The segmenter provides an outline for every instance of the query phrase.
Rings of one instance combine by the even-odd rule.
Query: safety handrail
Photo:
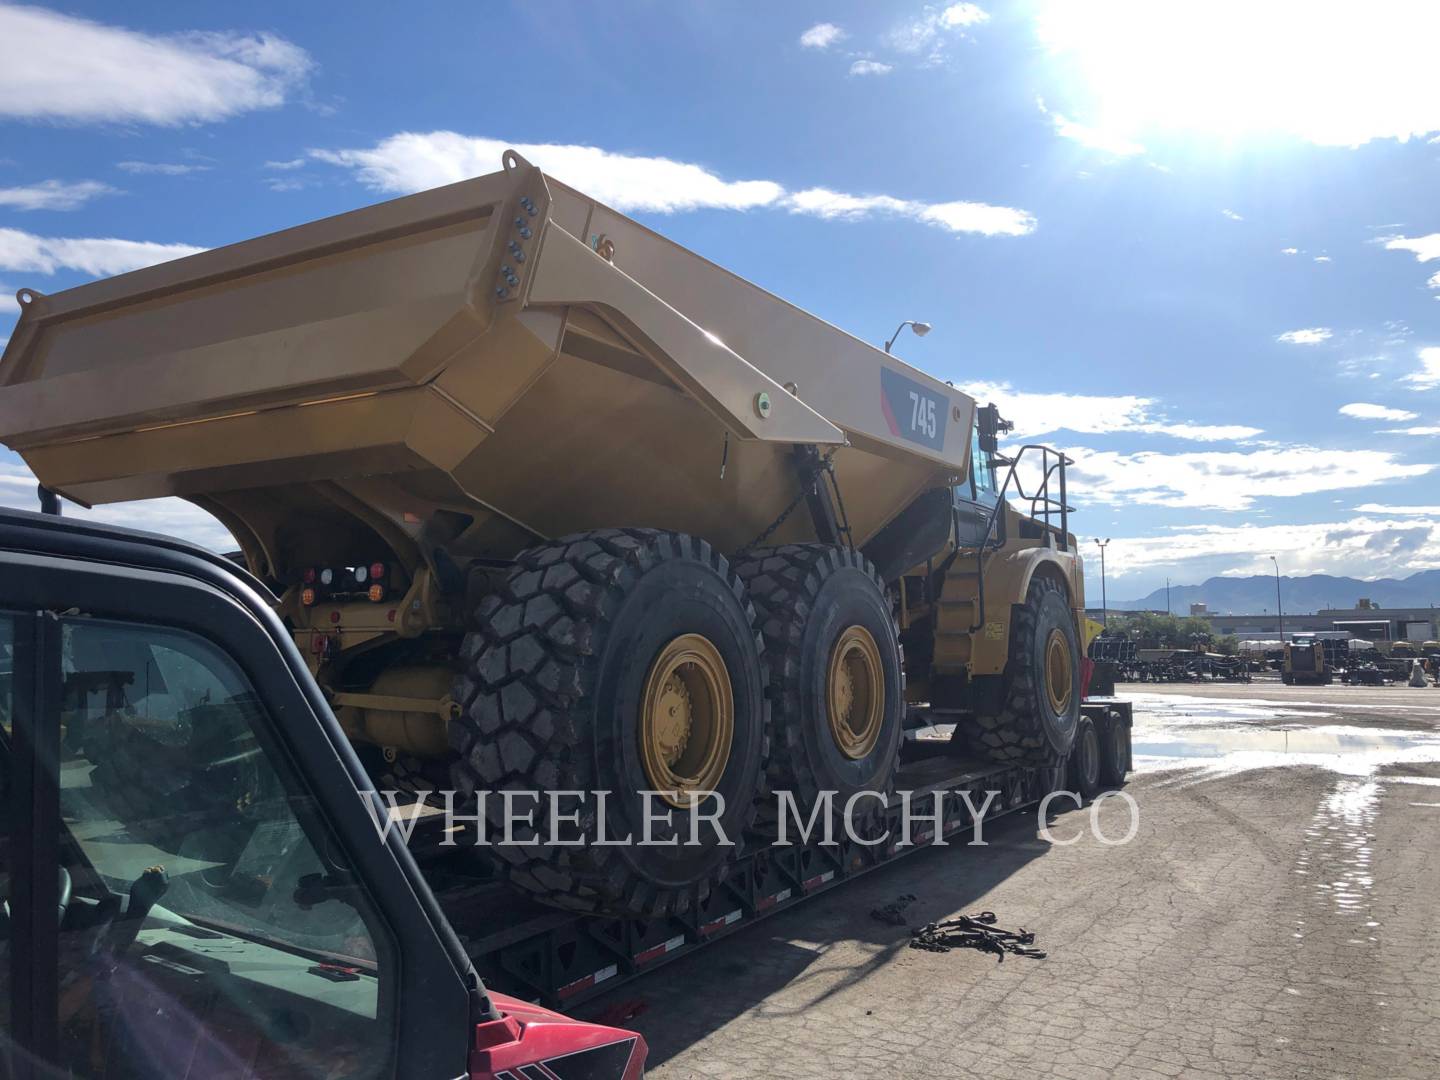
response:
[[[989,547],[996,523],[1005,504],[1005,495],[1013,481],[1019,498],[1030,502],[1030,518],[1042,521],[1047,530],[1054,531],[1052,515],[1059,514],[1058,548],[1063,551],[1069,548],[1068,514],[1073,508],[1067,503],[1065,467],[1074,461],[1058,450],[1041,444],[1024,444],[1013,458],[994,457],[1010,466],[1006,477],[999,489],[988,519],[986,530],[975,550],[977,578],[977,619],[970,629],[973,634],[985,624],[984,555]],[[1041,479],[1033,495],[1027,494],[1017,471],[1018,466],[1027,451],[1037,451],[1041,457]],[[1050,495],[1051,475],[1057,475],[1058,498]]]
[[[1043,521],[1047,528],[1054,530],[1054,516],[1059,515],[1058,544],[1061,550],[1068,550],[1068,514],[1075,508],[1067,503],[1066,467],[1075,463],[1068,456],[1051,447],[1040,444],[1027,444],[1022,446],[1013,458],[996,458],[1009,466],[1006,477],[999,490],[981,545],[982,549],[988,545],[1008,490],[1013,481],[1019,499],[1030,502],[1030,518]],[[1031,451],[1037,452],[1041,457],[1041,478],[1032,495],[1026,492],[1018,468],[1026,453]],[[1050,494],[1051,477],[1057,478],[1058,496]]]

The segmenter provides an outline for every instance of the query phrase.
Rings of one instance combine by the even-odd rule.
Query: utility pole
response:
[[[1111,539],[1109,537],[1102,541],[1098,538],[1094,538],[1100,550],[1102,578],[1102,623],[1108,630],[1108,601],[1106,595],[1105,549]]]
[[[1167,615],[1171,614],[1170,580],[1167,576],[1166,584]]]
[[[1272,555],[1270,557],[1275,567],[1275,573],[1277,597],[1277,611],[1279,638],[1283,646],[1284,639],[1283,624],[1283,607],[1281,599],[1281,584],[1280,573],[1276,557]]]

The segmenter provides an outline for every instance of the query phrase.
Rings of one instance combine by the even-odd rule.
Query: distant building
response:
[[[1354,637],[1375,641],[1394,640],[1426,641],[1440,639],[1437,629],[1437,617],[1440,613],[1436,608],[1407,608],[1385,609],[1372,606],[1350,609],[1325,609],[1313,614],[1283,614],[1285,638],[1297,633],[1325,631],[1347,631]],[[1280,619],[1273,611],[1258,614],[1236,615],[1207,615],[1216,634],[1234,634],[1241,638],[1279,638]]]
[[[1208,617],[1209,613],[1208,604],[1201,602],[1199,603],[1191,603],[1189,606],[1189,613],[1191,617]]]

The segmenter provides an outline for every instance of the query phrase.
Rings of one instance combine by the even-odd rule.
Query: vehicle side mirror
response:
[[[1000,417],[997,406],[992,403],[977,409],[977,429],[980,448],[988,454],[994,455],[998,452],[998,436],[1013,430],[1015,424]]]

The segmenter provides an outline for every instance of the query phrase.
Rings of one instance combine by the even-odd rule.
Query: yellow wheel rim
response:
[[[883,670],[879,650],[872,635],[863,626],[854,625],[843,632],[831,651],[827,677],[827,707],[830,730],[837,746],[846,757],[856,761],[871,752],[878,741],[883,723],[885,687]]]
[[[1050,705],[1055,715],[1064,715],[1069,709],[1074,689],[1074,672],[1071,652],[1067,638],[1061,630],[1057,628],[1051,630],[1046,642],[1044,681]]]
[[[684,634],[670,641],[654,659],[647,674],[641,705],[639,738],[642,767],[651,786],[673,808],[690,809],[693,792],[714,790],[723,776],[729,757],[734,731],[734,702],[728,671],[716,646],[700,634]]]

